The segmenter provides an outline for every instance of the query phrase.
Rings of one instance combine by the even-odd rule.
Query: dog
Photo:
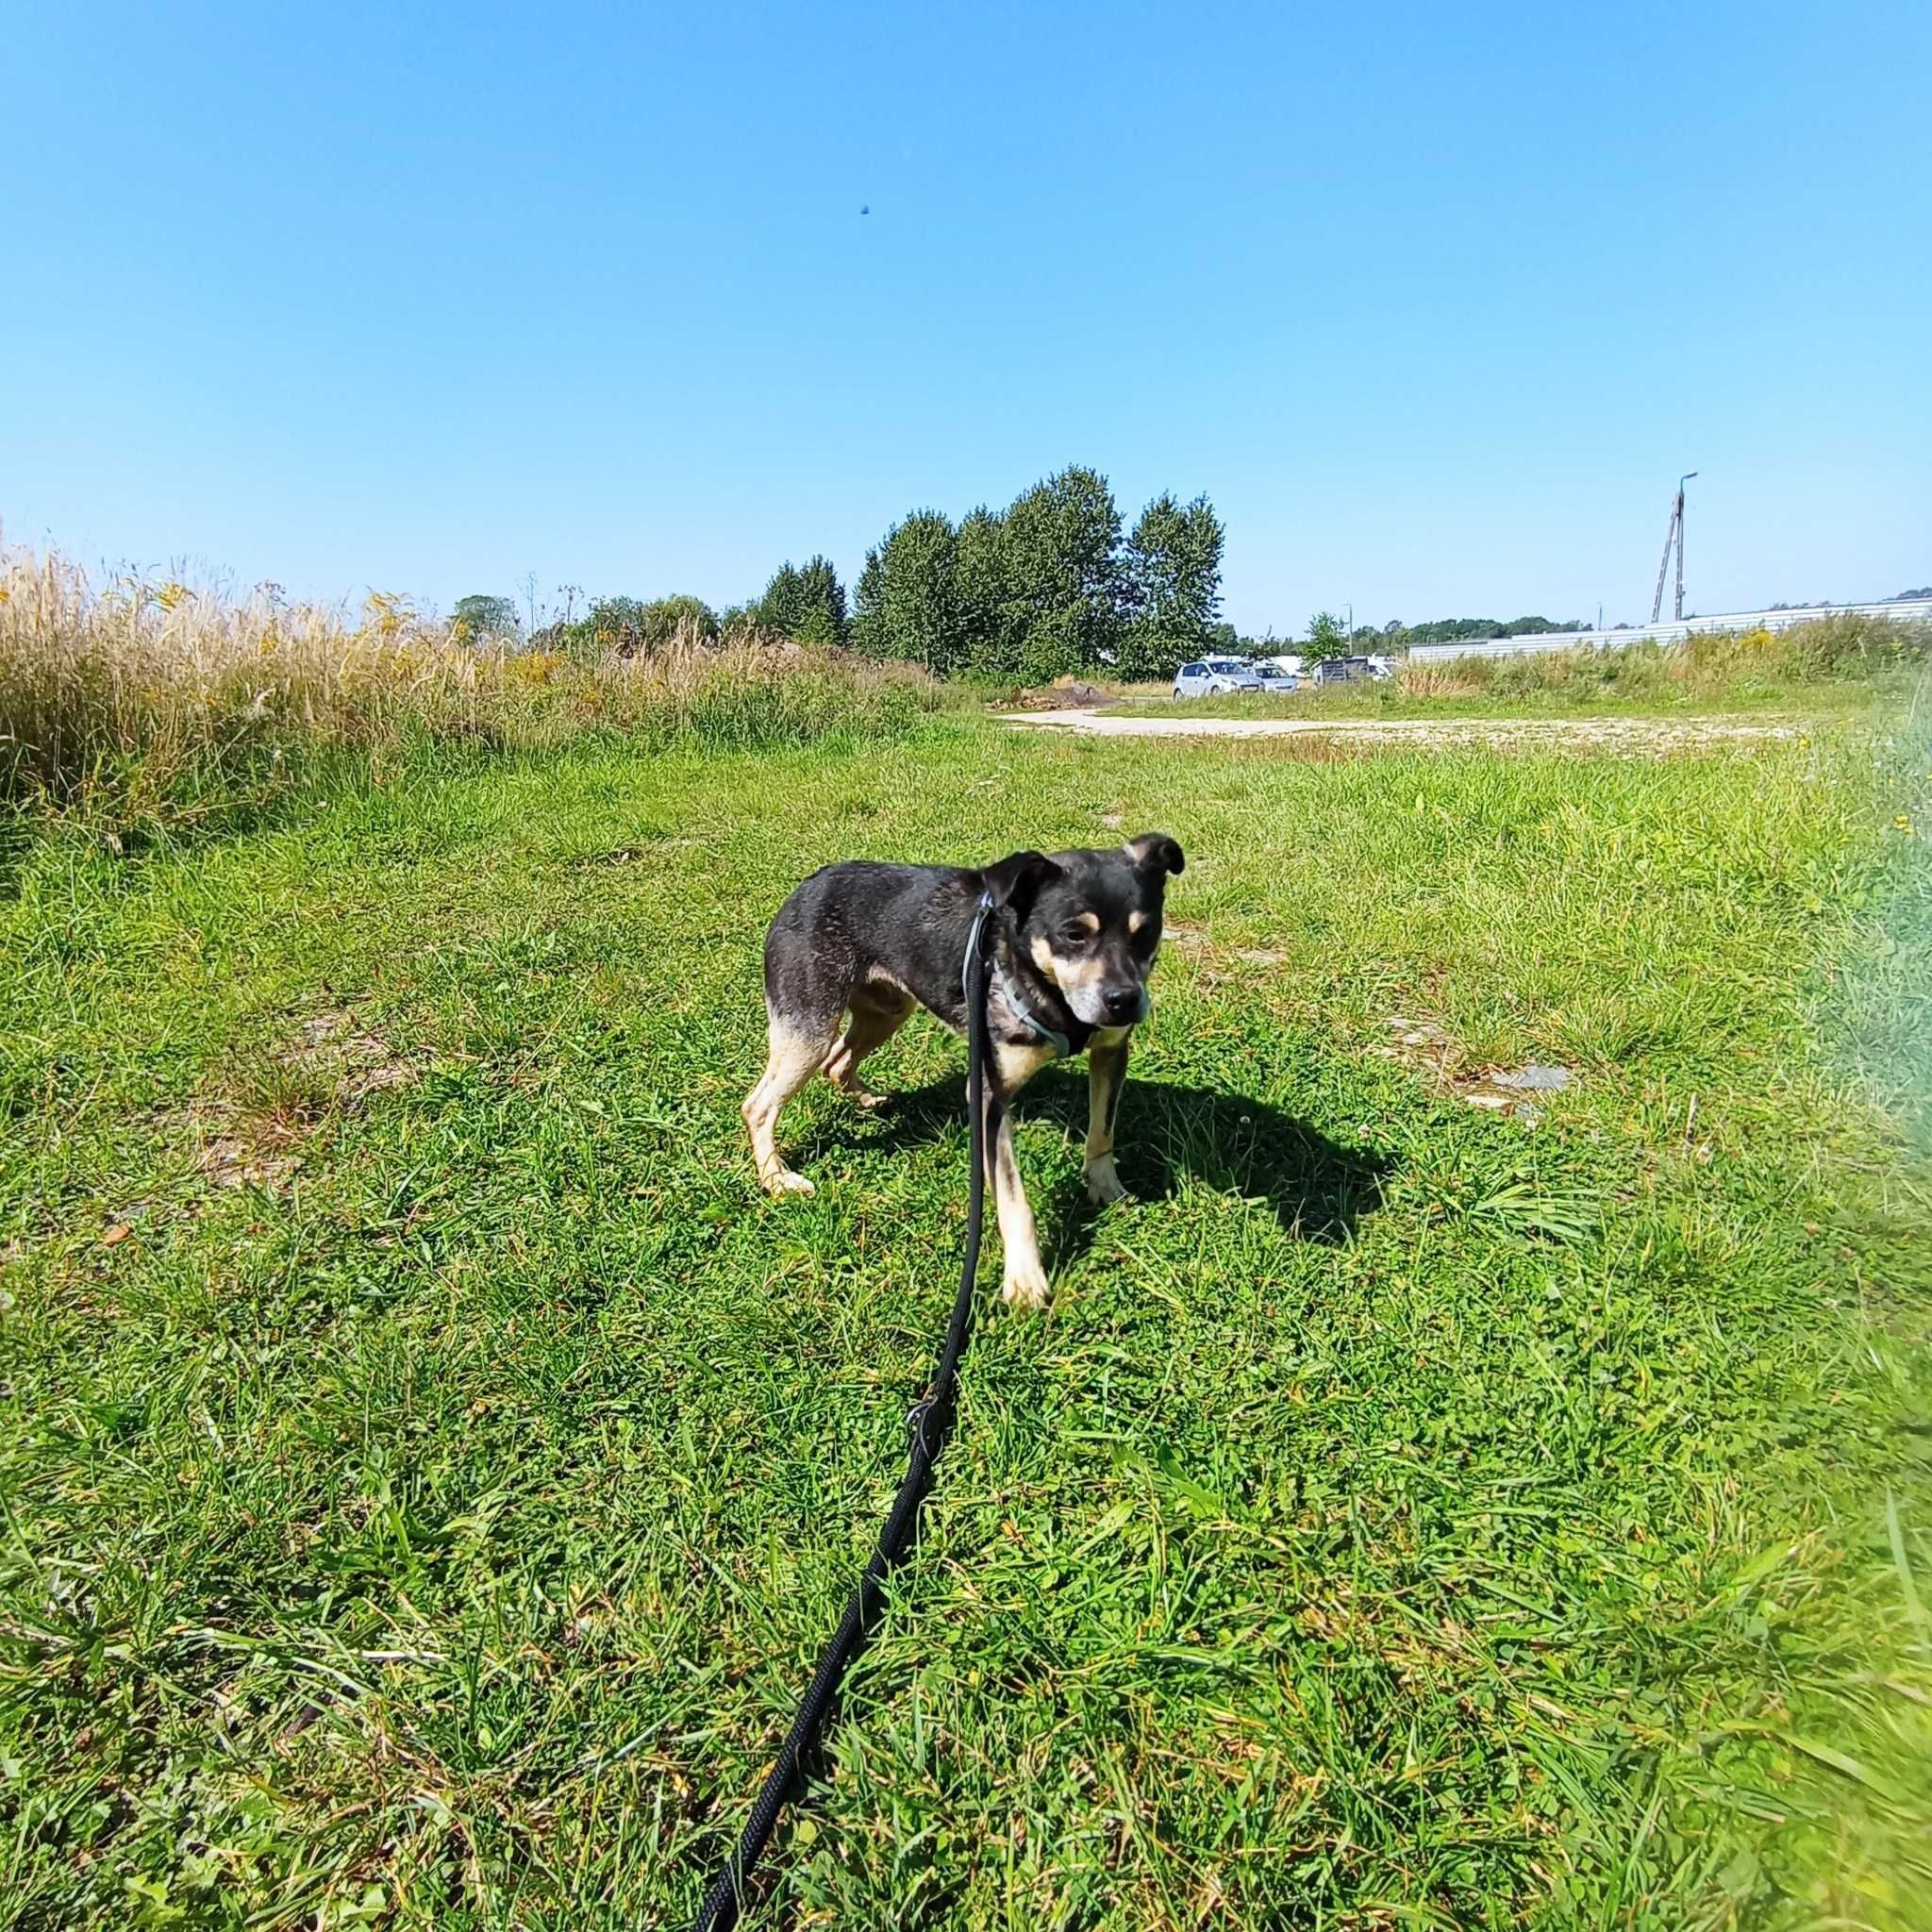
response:
[[[761,1185],[774,1195],[812,1192],[812,1183],[785,1165],[774,1136],[781,1108],[818,1071],[861,1107],[880,1104],[858,1077],[860,1065],[922,1006],[958,1034],[968,1030],[962,978],[967,945],[983,893],[991,898],[985,1143],[1005,1258],[1003,1297],[1010,1305],[1040,1308],[1049,1293],[1032,1212],[1014,1159],[1008,1105],[1036,1072],[1054,1058],[1089,1055],[1090,1104],[1084,1170],[1087,1191],[1097,1205],[1124,1198],[1114,1159],[1114,1124],[1134,1027],[1149,1011],[1146,981],[1159,950],[1167,879],[1184,871],[1183,849],[1166,834],[1145,833],[1118,849],[1016,853],[982,869],[848,861],[820,869],[792,891],[771,923],[763,950],[770,1058],[741,1108]]]

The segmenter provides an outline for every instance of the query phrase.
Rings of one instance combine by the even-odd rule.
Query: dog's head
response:
[[[1179,843],[1164,834],[1148,832],[1113,850],[1074,850],[1046,856],[1034,852],[1019,852],[986,869],[983,877],[1008,924],[1014,953],[1057,988],[1077,1019],[1097,1028],[1131,1024],[1147,1013],[1146,977],[1159,946],[1166,880],[1185,868]]]

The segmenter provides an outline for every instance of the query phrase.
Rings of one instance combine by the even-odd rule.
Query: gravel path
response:
[[[1719,718],[1681,719],[1610,717],[1591,719],[1281,719],[1138,717],[1128,713],[1102,714],[1085,709],[1009,713],[1005,722],[1017,725],[1102,736],[1163,738],[1318,736],[1379,743],[1495,747],[1584,746],[1639,755],[1684,749],[1724,741],[1781,740],[1798,737],[1801,726],[1787,720],[1748,721]]]

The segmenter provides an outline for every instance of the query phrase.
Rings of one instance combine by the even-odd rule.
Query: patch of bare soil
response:
[[[418,1067],[342,1008],[329,1008],[302,1021],[291,1041],[271,1053],[263,1062],[197,1102],[188,1112],[188,1123],[203,1141],[196,1167],[219,1187],[255,1186],[275,1193],[286,1188],[304,1163],[301,1150],[318,1121],[332,1108],[358,1105],[373,1093],[404,1086],[418,1077]]]
[[[300,1155],[291,1151],[286,1130],[258,1122],[240,1123],[241,1131],[218,1131],[206,1143],[196,1163],[200,1172],[218,1187],[256,1186],[269,1192],[282,1192],[304,1163]],[[201,1116],[205,1125],[225,1121],[225,1110],[218,1103]]]
[[[302,1023],[296,1043],[285,1055],[288,1064],[303,1072],[334,1079],[339,1098],[351,1103],[375,1091],[407,1084],[418,1076],[415,1065],[374,1033],[358,1028],[353,1015],[342,1009],[329,1009]]]
[[[1003,698],[992,701],[991,709],[1027,714],[1055,713],[1084,710],[1114,702],[1116,694],[1093,683],[1065,676],[1048,688],[1024,688],[1015,690]]]
[[[1392,1014],[1386,1023],[1395,1039],[1373,1050],[1380,1056],[1399,1061],[1430,1074],[1441,1087],[1474,1108],[1508,1115],[1533,1124],[1541,1115],[1537,1096],[1572,1088],[1576,1077],[1569,1068],[1535,1062],[1514,1069],[1491,1068],[1478,1072],[1463,1071],[1461,1044],[1435,1024]]]
[[[1721,718],[1466,719],[1363,720],[1138,717],[1127,713],[1097,714],[1086,708],[1053,707],[1010,710],[1005,722],[1017,725],[1069,729],[1100,736],[1162,738],[1318,739],[1357,744],[1430,748],[1486,748],[1497,751],[1558,748],[1629,757],[1667,756],[1723,743],[1789,740],[1801,736],[1801,724],[1788,721]]]

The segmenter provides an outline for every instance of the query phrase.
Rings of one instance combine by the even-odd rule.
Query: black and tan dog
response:
[[[1090,1111],[1084,1167],[1089,1193],[1099,1204],[1124,1197],[1113,1157],[1113,1125],[1134,1026],[1149,1009],[1145,984],[1161,939],[1165,882],[1185,864],[1174,839],[1151,832],[1111,851],[1020,852],[981,870],[852,861],[827,866],[802,883],[782,905],[768,932],[763,963],[770,1046],[768,1068],[742,1106],[761,1184],[773,1194],[811,1191],[811,1183],[786,1166],[774,1147],[774,1128],[783,1104],[819,1071],[861,1105],[877,1104],[858,1081],[858,1067],[922,1005],[958,1033],[967,1030],[962,978],[965,950],[983,892],[991,896],[988,1030],[994,1076],[988,1081],[986,1137],[1005,1258],[1004,1296],[1008,1302],[1041,1307],[1048,1291],[1032,1213],[1014,1160],[1008,1102],[1052,1058],[1090,1053]]]

